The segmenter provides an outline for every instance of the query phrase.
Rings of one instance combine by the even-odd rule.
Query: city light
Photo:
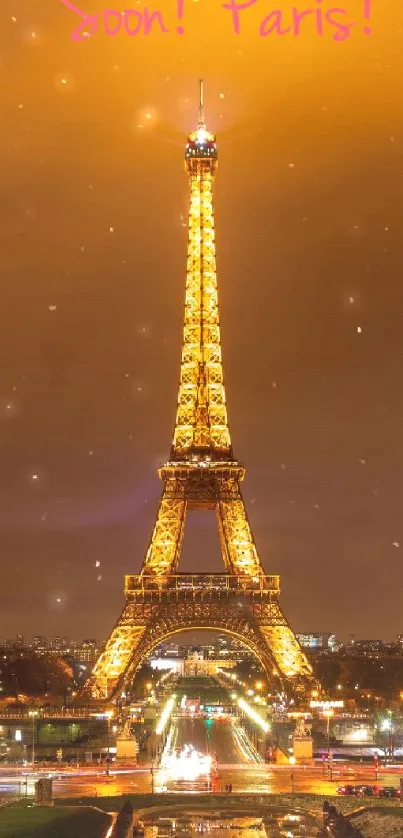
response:
[[[35,724],[36,718],[39,714],[39,710],[31,710],[33,711],[29,711],[28,715],[32,718],[32,765],[34,768],[35,760]]]
[[[270,729],[270,725],[265,721],[261,717],[255,710],[248,705],[241,697],[238,701],[238,706],[244,711],[247,716],[251,719],[260,727],[267,733]]]
[[[166,768],[167,772],[171,779],[193,781],[200,776],[211,774],[212,762],[212,757],[209,755],[203,755],[194,750],[191,745],[185,745],[182,751],[178,754],[175,752],[170,755],[167,761]]]
[[[165,728],[171,713],[174,707],[176,699],[176,695],[173,695],[168,701],[163,710],[157,726],[156,731],[157,735],[162,734]]]
[[[202,144],[207,141],[211,141],[212,140],[212,136],[208,134],[208,133],[205,129],[201,128],[196,132],[197,142],[197,143]]]
[[[364,728],[361,728],[356,730],[351,733],[351,739],[355,741],[360,742],[365,740],[368,739],[368,730]]]

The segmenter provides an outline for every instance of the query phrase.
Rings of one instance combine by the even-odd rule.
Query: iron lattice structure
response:
[[[126,604],[83,690],[87,698],[106,702],[122,692],[130,682],[137,668],[158,644],[176,632],[187,629],[214,629],[231,634],[244,642],[258,657],[271,679],[275,676],[297,688],[303,688],[312,677],[311,667],[279,605],[279,577],[266,575],[253,538],[241,491],[245,470],[234,458],[227,415],[221,352],[213,209],[213,183],[217,165],[216,139],[205,127],[201,82],[200,110],[197,130],[188,136],[185,163],[190,185],[187,271],[184,325],[178,404],[170,459],[158,472],[164,486],[154,529],[140,575],[125,577]],[[178,569],[186,518],[188,509],[216,510],[225,575],[180,575]]]

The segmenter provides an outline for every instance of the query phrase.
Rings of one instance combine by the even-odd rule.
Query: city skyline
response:
[[[298,632],[297,637],[302,647],[313,652],[317,651],[334,652],[345,651],[352,653],[355,649],[359,652],[403,650],[403,633],[398,634],[391,643],[381,638],[360,638],[351,634],[347,641],[342,639],[331,632],[320,632]],[[18,650],[32,650],[69,652],[69,648],[91,648],[98,653],[105,643],[105,638],[100,640],[93,638],[77,638],[62,635],[48,636],[35,634],[29,637],[18,634],[14,637],[0,638],[0,648]],[[223,643],[230,646],[243,647],[246,652],[252,653],[245,643],[229,634],[224,634],[217,629],[209,631],[195,631],[179,632],[162,643],[157,644],[151,656],[160,649],[175,647],[182,649],[186,647],[195,648],[221,647]]]
[[[22,4],[20,17],[9,0],[5,65],[14,72],[5,97],[2,144],[4,159],[3,275],[5,291],[1,323],[1,402],[3,473],[0,497],[0,634],[69,633],[73,624],[80,636],[107,636],[123,601],[123,575],[140,569],[161,491],[155,469],[168,455],[175,412],[185,278],[187,186],[183,170],[183,140],[194,120],[197,77],[204,73],[203,40],[196,54],[189,36],[176,57],[170,44],[157,62],[157,42],[135,46],[150,74],[147,82],[134,80],[136,61],[131,44],[95,42],[85,54],[67,39],[70,25],[62,8],[49,12],[49,3]],[[206,84],[209,116],[218,136],[221,160],[216,183],[218,267],[226,389],[235,454],[246,466],[245,497],[266,571],[282,576],[282,605],[295,631],[330,625],[338,635],[395,637],[399,632],[403,547],[400,450],[403,294],[400,281],[401,237],[399,179],[403,172],[402,120],[395,72],[403,61],[399,53],[387,67],[394,36],[380,22],[377,38],[321,47],[317,37],[292,44],[293,61],[284,67],[284,45],[276,44],[257,78],[256,61],[263,56],[263,44],[215,33]],[[185,545],[185,570],[199,570],[209,553],[209,570],[221,571],[214,521],[199,520]],[[38,88],[26,90],[29,72],[38,72]],[[307,51],[310,47],[321,72],[313,73]],[[356,80],[345,97],[345,79]],[[98,72],[89,72],[89,53]]]

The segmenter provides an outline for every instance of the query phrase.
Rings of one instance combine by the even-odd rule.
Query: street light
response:
[[[114,714],[112,710],[108,711],[106,711],[105,716],[107,720],[107,759],[106,776],[109,776],[109,765],[110,743],[110,721]]]
[[[334,714],[334,713],[332,709],[328,708],[323,710],[323,713],[327,720],[327,756],[328,762],[329,764],[330,754],[330,719]]]
[[[36,710],[32,710],[34,711],[29,711],[29,716],[32,717],[32,765],[34,768],[35,754],[35,720],[38,715],[38,711]]]
[[[393,757],[394,746],[393,741],[393,732],[392,715],[392,711],[388,709],[389,721],[388,727],[389,733],[389,753],[391,760]]]

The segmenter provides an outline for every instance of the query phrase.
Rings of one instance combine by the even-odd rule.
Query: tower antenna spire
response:
[[[199,107],[198,128],[205,129],[206,125],[205,125],[204,102],[204,83],[203,79],[199,79]]]

